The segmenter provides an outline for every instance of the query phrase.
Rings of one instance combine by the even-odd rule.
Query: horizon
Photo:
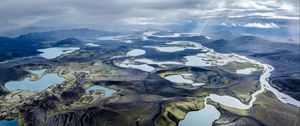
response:
[[[252,0],[248,1],[240,0],[235,1],[229,0],[214,1],[208,0],[183,0],[163,1],[155,0],[139,1],[127,0],[123,1],[119,0],[115,0],[107,2],[101,1],[81,1],[77,0],[73,1],[61,1],[57,0],[49,1],[45,1],[29,0],[25,2],[21,2],[17,0],[2,0],[0,3],[0,35],[8,35],[5,33],[11,33],[22,29],[37,28],[37,33],[39,30],[56,29],[62,29],[85,28],[100,30],[108,30],[127,31],[151,29],[167,29],[173,31],[193,32],[201,34],[207,34],[212,32],[228,30],[244,34],[263,36],[284,42],[299,43],[299,1],[295,0],[266,0],[268,1]]]
[[[108,0],[82,0],[0,0],[0,126],[135,126],[258,126],[300,126],[300,61],[299,0]]]

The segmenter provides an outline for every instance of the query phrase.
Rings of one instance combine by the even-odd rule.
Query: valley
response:
[[[0,97],[3,102],[0,103],[0,120],[0,124],[8,123],[7,119],[12,120],[20,125],[99,125],[144,125],[171,126],[175,125],[186,126],[196,125],[200,123],[204,125],[265,125],[300,125],[299,119],[299,108],[300,104],[297,98],[273,87],[271,80],[274,72],[277,68],[273,61],[264,62],[264,58],[258,59],[251,56],[222,51],[210,45],[216,41],[209,40],[202,36],[182,36],[178,33],[166,34],[141,32],[131,36],[124,36],[108,34],[100,39],[94,36],[85,36],[81,38],[72,39],[64,38],[60,40],[43,43],[37,50],[43,52],[21,58],[8,59],[0,64],[0,86]],[[211,113],[210,117],[200,118],[207,113]],[[46,55],[47,51],[55,51]],[[23,89],[21,85],[26,85]]]

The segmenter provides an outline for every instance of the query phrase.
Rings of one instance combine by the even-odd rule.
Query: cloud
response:
[[[227,26],[227,23],[222,22],[221,25],[226,26]]]
[[[231,27],[232,26],[234,27],[239,26],[239,24],[231,23]]]
[[[123,20],[126,24],[135,25],[159,25],[159,23],[157,23],[154,21],[153,20],[153,19],[146,18],[140,17],[134,17],[132,18],[128,18]]]
[[[268,6],[260,4],[254,1],[236,1],[238,2],[233,2],[232,6],[235,7],[246,9],[254,9],[265,10],[269,10],[270,8]]]
[[[167,26],[185,20],[196,20],[203,23],[203,20],[218,19],[226,20],[228,18],[234,19],[237,18],[255,18],[295,20],[299,20],[299,0],[233,0],[154,0],[111,0],[107,1],[101,0],[49,0],[28,0],[24,1],[20,0],[0,0],[0,24],[1,30],[7,30],[22,27],[32,26],[55,27],[63,28],[68,27],[84,27],[101,29],[108,28],[121,28],[135,26],[148,26],[152,28],[155,26],[160,27]]]
[[[227,16],[229,17],[227,18],[245,18],[254,17],[262,19],[282,19],[295,20],[299,20],[299,15],[287,15],[279,14],[272,12],[254,12],[256,13],[251,13],[240,15]]]
[[[278,29],[281,28],[274,23],[273,22],[269,23],[248,23],[242,26],[245,27],[250,27],[259,28],[263,28],[267,29],[276,28]]]
[[[227,23],[223,22],[219,25],[224,26],[239,27],[244,27],[255,28],[270,29],[280,29],[280,27],[276,24],[272,22],[268,23],[256,23],[254,22],[242,24],[234,23]]]

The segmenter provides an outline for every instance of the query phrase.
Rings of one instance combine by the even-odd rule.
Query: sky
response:
[[[207,31],[209,26],[219,26],[235,28],[250,28],[263,29],[284,30],[293,37],[298,37],[292,33],[299,32],[299,0],[83,0],[9,0],[0,0],[0,32],[20,28],[28,27],[32,26],[41,27],[70,28],[83,28],[106,29],[128,29],[149,28],[180,27],[189,26],[190,30],[197,32]]]

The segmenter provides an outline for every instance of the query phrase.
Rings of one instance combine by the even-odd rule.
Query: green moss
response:
[[[171,75],[184,74],[186,74],[191,73],[185,70],[178,70],[176,71],[168,71],[158,74],[162,77],[165,77]]]
[[[88,82],[84,83],[82,86],[85,90],[86,89],[92,86],[92,84]]]
[[[170,102],[163,105],[163,109],[161,113],[155,122],[156,125],[159,126],[176,126],[177,121],[176,123],[175,121],[183,120],[188,112],[193,111],[199,110],[204,108],[204,100],[202,99],[186,98],[188,99],[179,100]],[[171,115],[177,119],[175,120],[173,120],[169,118],[169,115]]]
[[[89,103],[93,101],[94,100],[93,96],[91,96],[87,95],[89,96],[84,96],[80,98],[79,102],[82,103]]]
[[[18,126],[22,126],[23,125],[22,122],[22,118],[21,120],[22,116],[21,118],[21,113],[18,113]]]
[[[238,109],[231,107],[225,106],[220,104],[219,106],[221,106],[219,107],[227,111],[228,112],[238,115],[242,116],[246,116],[249,115],[250,111],[249,109],[241,110],[243,109]]]

